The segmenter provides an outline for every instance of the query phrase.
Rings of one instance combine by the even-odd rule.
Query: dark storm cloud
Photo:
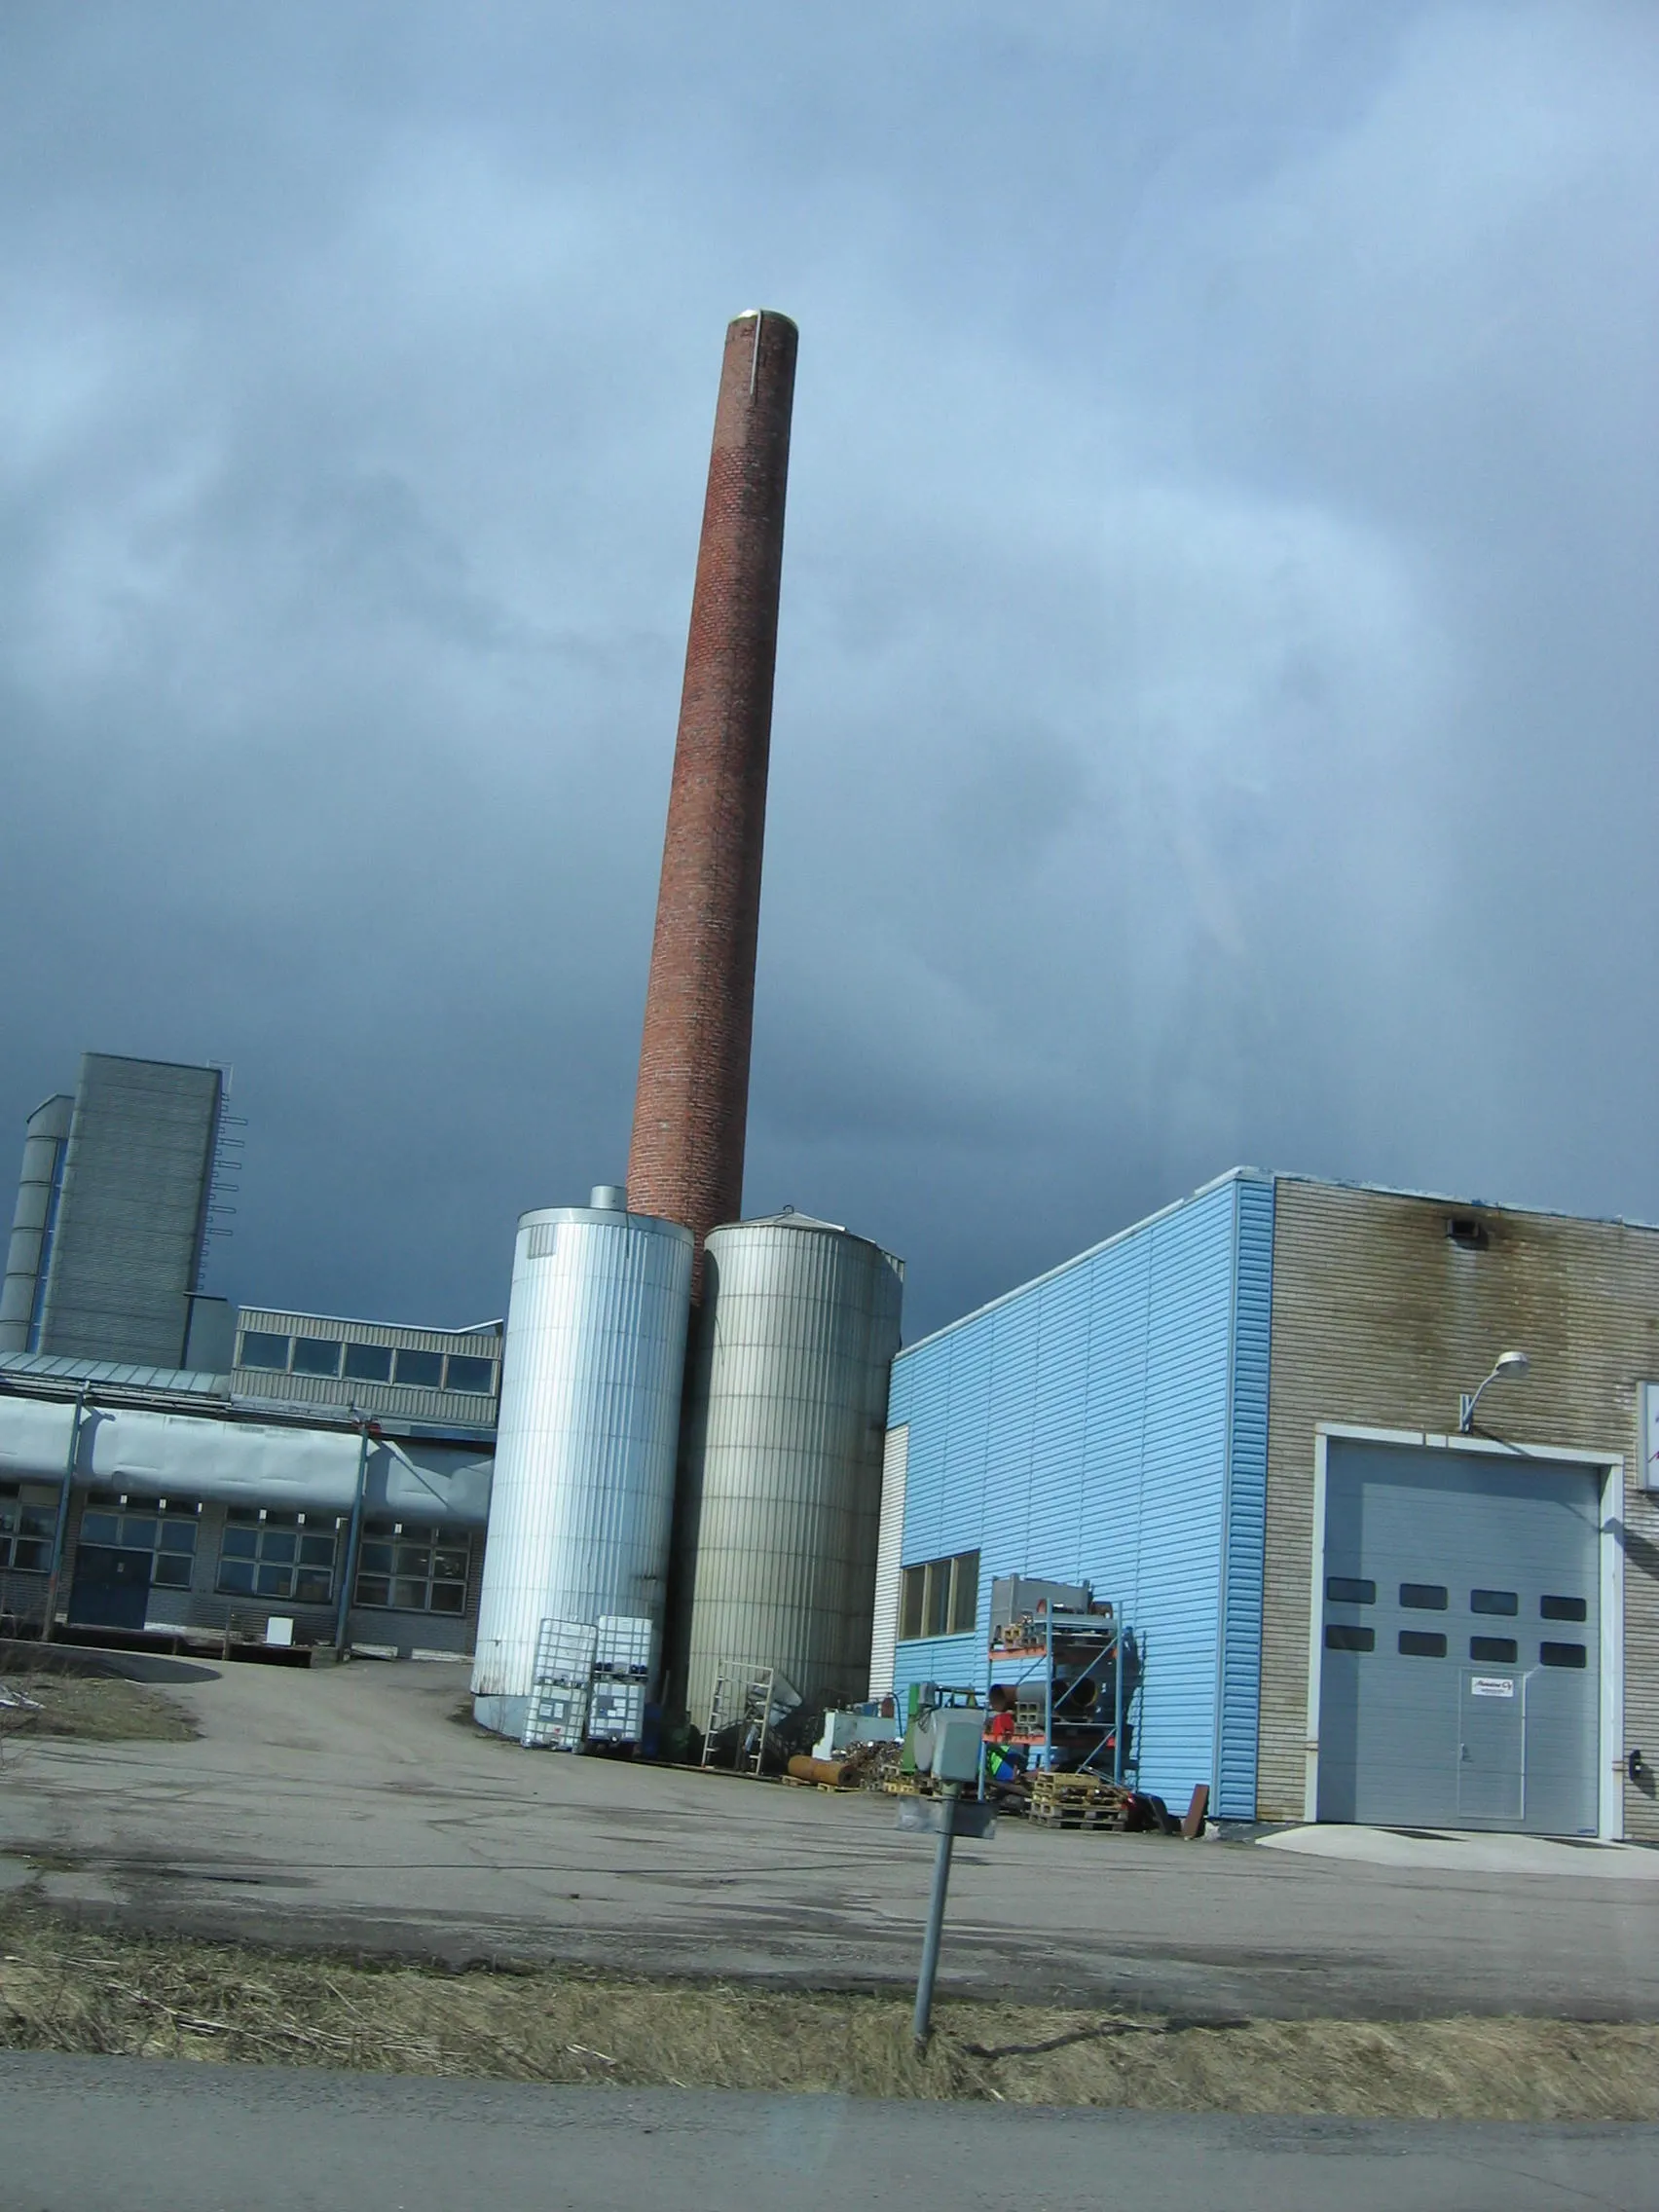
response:
[[[822,22],[759,8],[12,7],[0,78],[0,711],[5,715],[6,1118],[69,1079],[82,1047],[235,1061],[249,1160],[221,1287],[267,1299],[461,1321],[500,1307],[513,1214],[621,1171],[720,329],[741,307],[776,304],[802,323],[747,1195],[844,1218],[908,1255],[912,1334],[1240,1160],[1654,1217],[1654,666],[1657,27],[1647,7],[1284,6],[843,9]]]

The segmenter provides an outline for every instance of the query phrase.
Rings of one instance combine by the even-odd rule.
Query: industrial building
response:
[[[1659,1839],[1651,1759],[1659,1729],[1659,1230],[1240,1169],[902,1351],[893,1366],[871,1691],[990,1683],[994,1586],[1017,1576],[1111,1606],[1136,1660],[1122,1751],[1141,1788],[1174,1800],[1206,1784],[1213,1812],[1235,1820],[1324,1820]]]
[[[742,1219],[747,1102],[796,330],[768,310],[726,330],[692,601],[626,1181],[520,1217],[505,1321],[444,1331],[332,1318],[209,1298],[201,1272],[229,1151],[219,1071],[87,1055],[78,1088],[30,1118],[0,1316],[0,1616],[15,1624],[469,1657],[476,1719],[528,1746],[637,1745],[659,1708],[708,1730],[872,1698],[995,1700],[1007,1763],[1101,1771],[1178,1804],[1199,1786],[1223,1820],[1342,1821],[1659,1839],[1650,1749],[1659,1764],[1659,1230],[1240,1169],[902,1350],[903,1264],[877,1242],[801,1211]]]

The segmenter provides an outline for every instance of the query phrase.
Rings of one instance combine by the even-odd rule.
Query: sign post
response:
[[[913,1798],[901,1805],[897,1825],[903,1831],[937,1833],[938,1839],[913,2014],[913,2038],[918,2052],[925,2051],[931,2033],[931,2014],[955,1836],[985,1837],[994,1831],[994,1812],[989,1805],[961,1796],[964,1784],[977,1779],[981,1750],[982,1715],[976,1708],[963,1711],[937,1711],[918,1721],[915,1749],[918,1771],[931,1771],[941,1787],[941,1796],[932,1799]]]

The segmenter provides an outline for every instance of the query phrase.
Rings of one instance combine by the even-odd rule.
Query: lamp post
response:
[[[1475,1412],[1481,1397],[1492,1382],[1501,1378],[1526,1374],[1530,1369],[1528,1353],[1517,1349],[1501,1352],[1490,1373],[1473,1393],[1460,1393],[1458,1429],[1460,1434],[1472,1434]]]

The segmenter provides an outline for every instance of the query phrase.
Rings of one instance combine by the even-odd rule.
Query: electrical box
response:
[[[931,1770],[937,1782],[968,1785],[978,1781],[984,1714],[979,1709],[940,1710],[933,1715],[934,1755]]]

